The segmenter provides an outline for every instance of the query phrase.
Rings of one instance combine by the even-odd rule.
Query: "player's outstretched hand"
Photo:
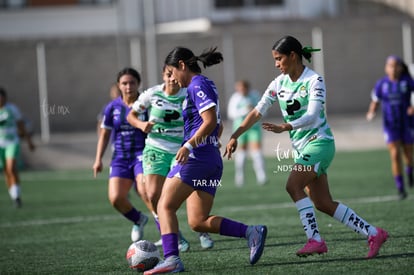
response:
[[[98,173],[102,172],[103,166],[102,161],[98,160],[96,161],[95,162],[93,166],[94,177],[96,178]]]
[[[262,123],[262,125],[263,129],[276,133],[280,133],[284,131],[285,131],[285,127],[282,126],[284,125],[278,125],[270,123],[267,123],[266,122]]]
[[[375,115],[375,113],[373,112],[367,112],[366,117],[367,121],[372,121],[374,119]]]
[[[223,155],[224,158],[227,154],[227,158],[230,160],[233,154],[237,148],[238,142],[237,144],[237,139],[231,137],[227,145],[226,146],[225,151]]]

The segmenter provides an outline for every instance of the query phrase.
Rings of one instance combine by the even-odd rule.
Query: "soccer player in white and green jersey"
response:
[[[20,153],[20,140],[19,135],[26,139],[30,150],[34,150],[34,144],[32,143],[31,136],[27,133],[22,114],[16,106],[7,102],[7,94],[5,90],[0,87],[0,165],[3,169],[10,197],[14,202],[16,207],[22,207],[20,182],[18,172],[17,159]]]
[[[175,161],[176,154],[182,145],[184,134],[184,123],[182,113],[182,104],[187,94],[187,90],[179,86],[176,80],[171,78],[171,73],[163,67],[163,84],[157,85],[144,91],[143,93],[134,104],[127,118],[130,124],[140,129],[148,134],[144,151],[143,152],[143,166],[145,181],[146,192],[155,212],[156,211],[162,188],[167,175]],[[203,248],[211,248],[214,244],[210,237],[207,233],[200,233],[200,243]],[[180,233],[180,249],[183,253],[189,249],[189,244]],[[141,121],[138,115],[146,111],[150,112],[148,121]],[[157,215],[154,211],[153,215],[159,230],[159,224]]]
[[[249,149],[253,163],[253,167],[256,175],[257,184],[264,185],[267,181],[264,158],[262,151],[262,129],[260,124],[256,123],[238,138],[239,150],[235,156],[235,185],[241,188],[244,184],[245,173],[245,164],[247,156],[247,152]],[[228,103],[227,114],[229,119],[233,120],[233,130],[236,130],[253,107],[257,104],[260,99],[260,93],[250,89],[250,83],[246,80],[240,80],[235,83],[235,91],[230,98]]]
[[[334,138],[327,122],[324,106],[326,98],[326,91],[323,78],[309,68],[303,65],[302,56],[310,62],[311,52],[317,50],[310,47],[303,48],[300,42],[292,36],[285,36],[276,42],[272,49],[272,54],[275,61],[275,66],[283,73],[272,81],[263,95],[261,100],[232,135],[224,153],[230,158],[237,147],[237,138],[262,117],[274,102],[278,101],[285,121],[281,124],[263,123],[262,127],[266,130],[278,133],[288,131],[293,147],[296,151],[294,162],[290,169],[290,174],[286,185],[286,189],[297,208],[308,240],[304,247],[295,253],[299,256],[305,256],[326,253],[328,250],[325,242],[320,235],[313,205],[319,210],[331,216],[337,220],[368,239],[369,249],[367,258],[373,258],[377,255],[382,245],[388,238],[388,233],[381,228],[372,226],[344,204],[332,200],[328,185],[327,170],[335,154]],[[306,192],[304,188],[308,188],[309,198]]]

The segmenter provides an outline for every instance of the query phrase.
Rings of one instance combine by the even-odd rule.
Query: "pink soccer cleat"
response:
[[[369,250],[368,254],[366,258],[369,259],[373,258],[377,256],[382,245],[388,238],[389,237],[388,233],[384,230],[378,227],[376,228],[378,233],[374,236],[370,236],[368,239]]]
[[[301,257],[305,257],[316,254],[320,254],[327,253],[328,249],[324,240],[320,241],[322,242],[315,241],[317,240],[310,238],[312,239],[309,239],[302,249],[298,250],[296,253],[297,256]]]

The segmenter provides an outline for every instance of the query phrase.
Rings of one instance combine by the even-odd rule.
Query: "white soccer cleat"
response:
[[[144,233],[144,227],[148,221],[148,217],[145,214],[141,213],[140,216],[138,223],[133,225],[131,233],[131,238],[132,242],[135,242],[143,239]]]

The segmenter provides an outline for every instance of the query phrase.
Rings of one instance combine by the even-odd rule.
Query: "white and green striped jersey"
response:
[[[260,98],[260,94],[255,91],[249,91],[247,95],[243,95],[237,91],[232,94],[229,100],[228,104],[227,113],[228,118],[232,120],[237,124],[240,125],[241,123],[255,105],[259,102]]]
[[[23,119],[22,115],[18,108],[14,104],[7,103],[2,107],[0,109],[0,147],[4,147],[13,144],[19,143],[19,138],[17,126],[17,122]]]
[[[271,82],[262,97],[260,101],[255,108],[260,114],[264,115],[268,109],[274,102],[278,101],[283,115],[284,121],[292,125],[293,129],[289,132],[291,141],[294,148],[300,152],[305,147],[308,142],[315,140],[333,140],[334,138],[330,128],[327,122],[324,105],[326,98],[326,91],[324,82],[322,77],[306,66],[304,71],[296,82],[292,82],[288,74],[281,74]],[[316,112],[315,116],[310,117],[311,108],[308,108],[310,103],[319,103],[310,105],[319,109],[311,111]]]
[[[149,118],[148,120],[155,123],[151,131],[146,138],[146,146],[150,146],[157,150],[161,150],[165,152],[175,154],[181,146],[184,134],[184,124],[182,114],[182,104],[187,94],[186,89],[180,89],[176,95],[168,95],[163,91],[164,84],[160,85],[157,85],[144,91],[133,105],[132,109],[139,113],[145,112],[147,109],[149,113]]]

